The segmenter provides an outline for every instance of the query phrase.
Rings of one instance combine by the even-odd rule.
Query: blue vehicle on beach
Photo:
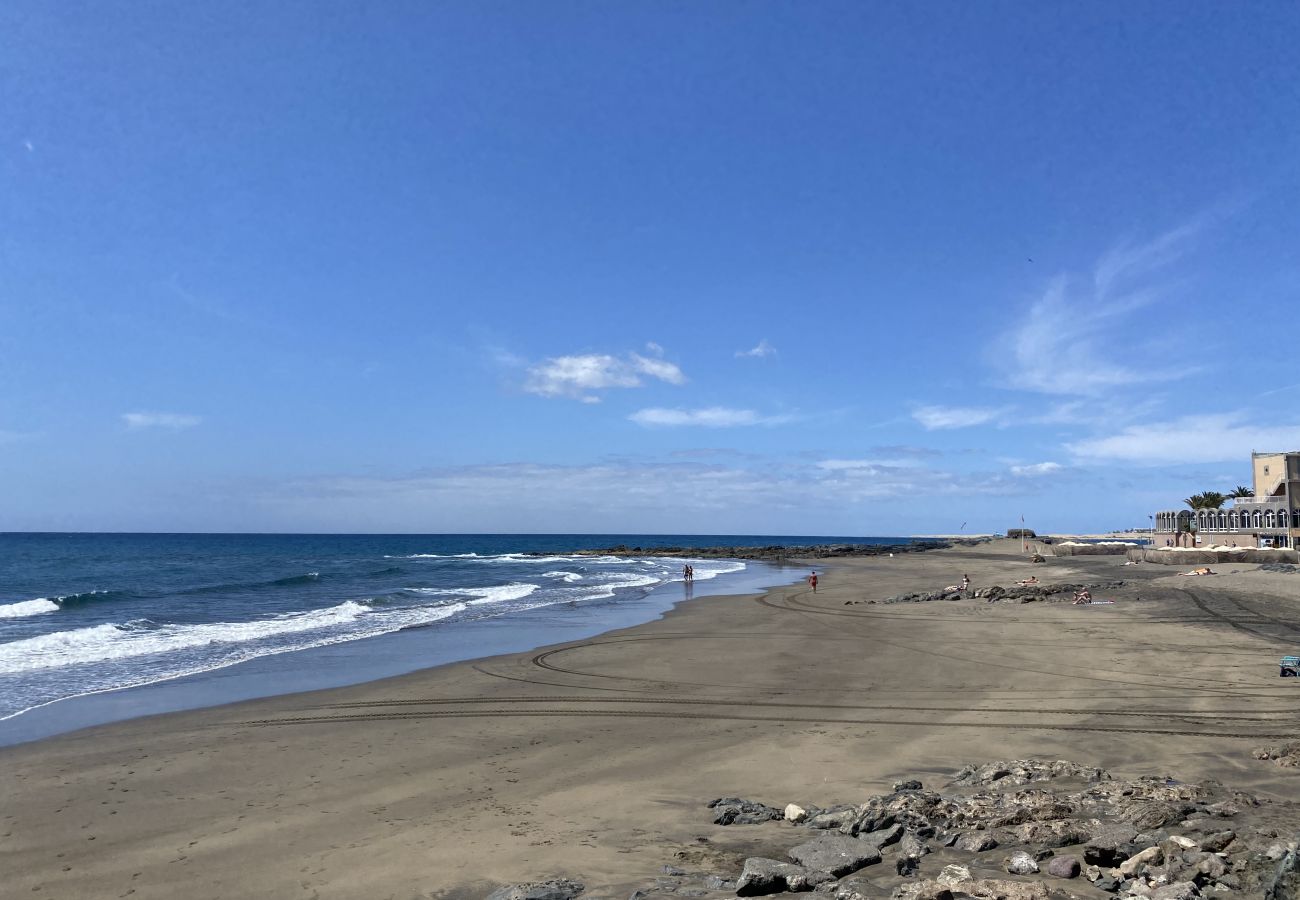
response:
[[[1280,662],[1280,677],[1300,677],[1300,656],[1284,656]]]

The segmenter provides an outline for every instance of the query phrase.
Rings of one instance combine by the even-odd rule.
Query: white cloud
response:
[[[120,415],[122,420],[130,429],[159,428],[178,430],[194,427],[202,422],[202,417],[195,415],[187,414],[152,412],[131,412]]]
[[[1127,320],[1134,313],[1165,294],[1167,287],[1152,280],[1158,273],[1183,257],[1207,220],[1203,216],[1145,243],[1120,245],[1102,256],[1094,266],[1089,287],[1080,290],[1078,280],[1058,275],[1006,337],[1003,364],[1008,371],[1006,387],[1048,394],[1091,397],[1125,385],[1178,378],[1187,371],[1172,364],[1163,367],[1153,360],[1153,351],[1141,348],[1141,341],[1128,338],[1130,334],[1143,335]],[[1123,361],[1123,357],[1143,359],[1141,368]]]
[[[1010,410],[1003,408],[926,406],[916,409],[913,413],[913,418],[928,430],[954,429],[981,425],[1001,421]]]
[[[1245,422],[1241,413],[1227,413],[1184,417],[1169,421],[1130,426],[1113,435],[1068,443],[1065,447],[1077,457],[1163,464],[1239,461],[1247,459],[1252,451],[1267,452],[1300,449],[1300,423],[1258,425]]]
[[[526,391],[546,397],[568,397],[588,402],[599,402],[599,397],[591,392],[617,388],[633,388],[643,385],[643,377],[649,377],[676,385],[684,384],[686,379],[680,368],[671,362],[631,353],[621,358],[607,354],[587,354],[552,357],[529,369],[524,387]]]
[[[875,470],[885,468],[913,468],[921,465],[916,459],[826,459],[815,464],[818,468],[827,471]]]
[[[1047,461],[1034,464],[1022,465],[1014,465],[1010,467],[1011,474],[1018,477],[1032,477],[1048,475],[1059,471],[1064,467],[1060,464],[1055,462]]]
[[[789,417],[777,416],[763,416],[752,410],[720,407],[709,407],[691,410],[683,409],[648,408],[640,410],[627,417],[632,421],[645,427],[679,427],[684,426],[729,427],[778,424],[789,421]]]
[[[765,338],[760,340],[758,344],[749,350],[742,350],[734,352],[737,358],[763,358],[776,355],[776,349]]]

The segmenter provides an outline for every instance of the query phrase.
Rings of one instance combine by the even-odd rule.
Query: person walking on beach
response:
[[[815,571],[813,571],[808,578],[808,582],[814,594],[817,593],[818,577]]]
[[[968,593],[971,581],[970,583],[969,574],[964,574],[961,584],[961,591],[964,597]]]

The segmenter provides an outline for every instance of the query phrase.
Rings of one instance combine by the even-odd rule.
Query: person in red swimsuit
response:
[[[813,571],[808,578],[808,582],[813,592],[816,594],[818,582],[818,577],[815,571]]]

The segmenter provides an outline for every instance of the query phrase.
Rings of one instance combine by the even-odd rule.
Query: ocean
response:
[[[637,535],[261,535],[0,533],[0,745],[101,722],[266,695],[365,681],[465,658],[516,651],[651,620],[694,590],[702,594],[752,592],[806,574],[739,560],[574,555],[573,551],[611,547],[806,545],[831,542],[902,543],[903,538]],[[694,565],[695,586],[682,584],[682,565]]]

